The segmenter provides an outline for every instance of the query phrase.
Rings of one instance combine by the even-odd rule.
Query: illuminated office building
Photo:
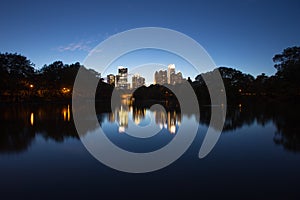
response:
[[[132,79],[132,88],[135,89],[140,87],[144,85],[145,85],[145,78],[144,78],[138,74],[137,74],[133,76]]]
[[[156,71],[154,76],[154,80],[155,84],[158,84],[163,85],[168,83],[167,72],[166,70],[159,70],[161,71]]]
[[[168,77],[168,84],[175,84],[175,75],[176,77],[175,70],[175,65],[173,64],[169,64],[168,67],[167,75]]]
[[[116,87],[117,87],[121,89],[129,89],[130,84],[128,82],[128,68],[122,67],[124,66],[119,66],[118,69],[118,75],[116,77]]]

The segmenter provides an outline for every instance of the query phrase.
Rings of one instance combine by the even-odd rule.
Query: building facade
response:
[[[145,78],[144,78],[138,74],[134,75],[132,77],[132,88],[135,89],[140,87],[144,85],[145,85]]]
[[[156,71],[154,75],[154,83],[157,84],[163,85],[165,84],[169,84],[173,85],[182,83],[184,79],[183,80],[183,76],[181,72],[176,73],[175,66],[174,64],[170,64],[169,66],[168,64],[168,68],[169,69],[165,70]]]
[[[116,87],[120,88],[121,89],[129,89],[130,85],[128,82],[128,68],[122,67],[124,66],[119,66],[118,69],[118,75],[116,77]]]
[[[168,67],[168,75],[167,73],[168,77],[168,84],[173,84],[171,85],[175,84],[176,75],[175,72],[175,64],[169,64]]]
[[[155,84],[158,84],[163,85],[168,83],[167,71],[165,70],[159,70],[161,71],[156,71],[154,76],[154,80]]]

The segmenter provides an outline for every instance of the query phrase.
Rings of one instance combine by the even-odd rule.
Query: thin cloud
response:
[[[72,51],[84,51],[88,52],[92,50],[92,47],[90,46],[92,42],[93,41],[82,41],[75,43],[71,43],[67,45],[58,47],[57,49],[59,52]]]
[[[98,34],[96,38],[86,40],[82,40],[78,42],[74,42],[69,44],[60,46],[55,49],[60,52],[73,51],[71,52],[78,51],[91,52],[94,48],[100,41],[104,41],[112,35],[107,32],[103,33],[105,34]],[[96,52],[100,52],[103,50],[93,50]]]

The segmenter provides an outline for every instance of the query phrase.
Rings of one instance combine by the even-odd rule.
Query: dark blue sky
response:
[[[200,43],[209,53],[217,65],[230,66],[251,74],[255,76],[263,72],[269,75],[274,73],[272,58],[274,54],[281,52],[285,47],[300,45],[300,1],[294,0],[272,1],[262,0],[190,1],[143,1],[58,1],[54,0],[34,1],[30,0],[26,1],[2,0],[0,8],[0,52],[16,52],[26,56],[39,68],[56,60],[61,60],[67,63],[82,62],[92,48],[111,35],[126,30],[139,27],[155,26],[173,29],[188,35]]]

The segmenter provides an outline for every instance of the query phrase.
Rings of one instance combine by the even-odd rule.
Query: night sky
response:
[[[61,60],[66,63],[83,62],[89,51],[102,41],[112,35],[129,29],[141,27],[164,27],[179,31],[193,38],[205,48],[218,66],[230,66],[255,76],[264,72],[268,75],[272,75],[275,71],[272,60],[273,55],[281,52],[284,48],[300,44],[300,1],[294,0],[274,1],[260,0],[194,1],[90,1],[59,1],[53,0],[37,1],[27,0],[29,1],[2,0],[0,7],[0,52],[19,53],[27,57],[35,64],[37,69],[41,68],[44,64],[49,64],[57,60]]]

